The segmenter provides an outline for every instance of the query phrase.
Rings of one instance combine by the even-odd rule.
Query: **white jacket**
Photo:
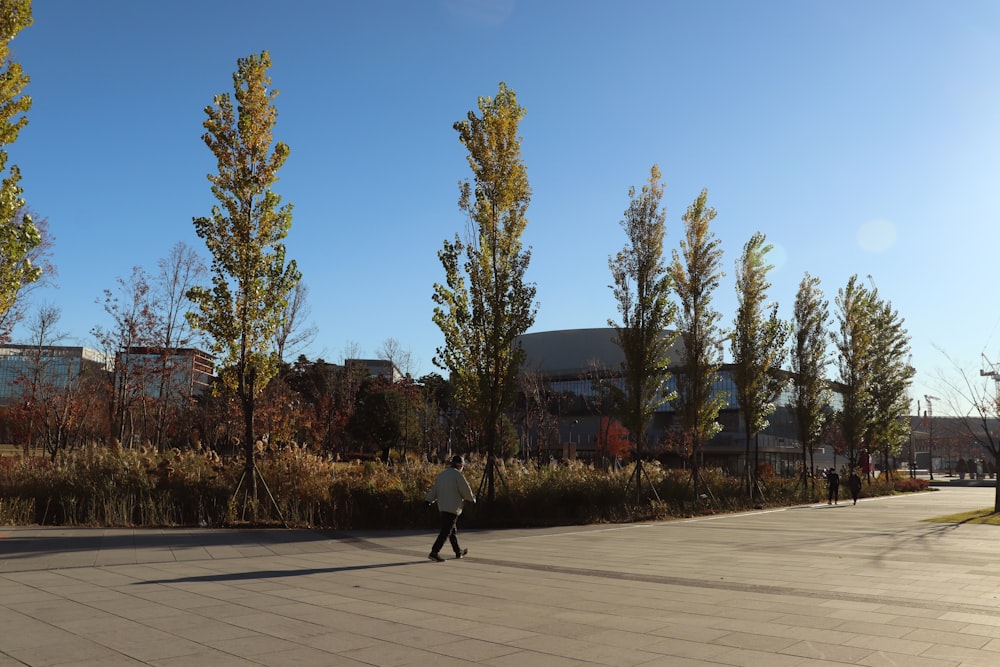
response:
[[[462,512],[464,501],[475,503],[476,499],[467,481],[461,471],[454,467],[450,467],[440,472],[434,484],[425,497],[426,502],[437,502],[439,511],[458,515]]]

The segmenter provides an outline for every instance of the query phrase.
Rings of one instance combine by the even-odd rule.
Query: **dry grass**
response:
[[[164,451],[111,449],[97,446],[61,454],[53,461],[44,456],[23,458],[16,454],[0,458],[0,524],[115,525],[120,526],[268,524],[280,523],[337,529],[434,528],[437,514],[423,509],[422,498],[443,466],[397,456],[391,466],[375,461],[333,462],[302,447],[292,446],[261,454],[256,464],[264,487],[255,502],[240,484],[244,467],[240,460],[225,460],[210,451]],[[695,500],[690,471],[665,469],[655,462],[645,463],[643,485],[635,489],[632,465],[612,471],[574,461],[555,465],[512,460],[498,464],[495,503],[472,505],[463,520],[466,527],[510,527],[644,521],[813,502],[826,498],[823,485],[803,487],[797,479],[770,478],[762,480],[763,495],[750,504],[744,495],[742,479],[705,469],[700,479],[703,495]],[[920,488],[894,488],[894,481],[882,478],[864,486],[863,496],[889,495]],[[483,460],[471,455],[464,473],[476,492],[483,485]]]
[[[988,507],[972,511],[928,519],[926,520],[931,522],[964,524],[968,523],[975,524],[1000,525],[1000,514],[994,512],[992,507]]]

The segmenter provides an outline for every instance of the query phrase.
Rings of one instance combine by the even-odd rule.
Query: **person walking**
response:
[[[837,504],[839,491],[840,478],[834,467],[830,467],[827,471],[826,477],[828,486],[828,505]]]
[[[856,470],[852,469],[848,481],[848,488],[853,500],[853,504],[856,505],[862,488],[862,481]]]
[[[455,558],[464,558],[469,551],[460,547],[457,536],[457,522],[466,501],[476,503],[476,498],[463,474],[464,460],[462,456],[456,455],[451,460],[450,467],[439,473],[434,484],[425,497],[424,506],[429,509],[436,501],[441,521],[440,530],[428,557],[432,561],[441,562],[445,560],[439,553],[447,539],[455,554]]]

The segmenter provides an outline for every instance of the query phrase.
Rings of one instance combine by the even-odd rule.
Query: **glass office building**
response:
[[[624,358],[620,347],[614,342],[615,330],[611,328],[593,328],[523,334],[519,340],[526,354],[524,372],[538,375],[550,394],[557,396],[560,446],[553,453],[558,456],[588,458],[595,455],[601,420],[608,416],[601,413],[601,384],[616,384],[621,387],[619,375]],[[724,427],[703,449],[706,463],[737,474],[744,469],[747,447],[745,431],[730,364],[723,364],[714,387],[716,394],[723,397],[724,403],[717,420]],[[770,463],[778,474],[794,475],[801,463],[802,449],[797,437],[794,415],[791,409],[792,391],[790,385],[776,402],[776,411],[769,417],[770,425],[750,443],[751,457],[756,449],[759,463]],[[657,409],[647,434],[648,442],[659,443],[660,457],[672,464],[678,463],[662,445],[680,425],[673,406],[668,400]],[[537,450],[537,432],[519,426],[523,447],[533,452]],[[682,356],[682,343],[677,339],[668,354],[675,365]],[[827,454],[832,457],[832,448],[822,448],[816,451],[818,466]],[[670,394],[676,389],[676,374],[666,382],[665,393]],[[544,448],[553,449],[549,443]]]
[[[12,405],[24,399],[27,386],[32,385],[62,388],[75,381],[86,372],[111,372],[111,361],[107,355],[100,351],[85,347],[16,345],[9,344],[0,346],[0,405]]]

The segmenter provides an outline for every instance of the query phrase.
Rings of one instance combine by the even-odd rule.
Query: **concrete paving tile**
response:
[[[801,641],[781,650],[782,654],[839,663],[854,664],[872,653],[871,649],[846,646],[835,643],[827,643],[816,641]]]
[[[256,665],[261,664],[249,659],[209,648],[203,648],[202,652],[183,656],[165,658],[150,660],[141,664],[151,665],[155,667],[247,667],[247,665]],[[330,665],[339,664],[330,661]]]
[[[843,624],[843,620],[841,619],[824,616],[800,615],[795,616],[787,615],[774,619],[775,623],[792,627],[796,627],[809,628],[819,630],[831,630]]]
[[[24,602],[17,605],[18,612],[42,622],[54,624],[91,617],[94,613],[93,609],[86,605],[66,600],[49,600],[44,602]]]
[[[797,656],[783,655],[766,651],[759,651],[739,648],[741,649],[731,649],[717,654],[712,657],[713,661],[726,665],[733,665],[741,667],[798,667],[803,659]]]
[[[919,628],[904,636],[903,639],[911,639],[940,645],[944,648],[956,648],[981,649],[987,646],[990,641],[988,638],[974,635],[963,634],[954,630],[942,629],[936,630],[925,628]],[[1000,654],[995,654],[995,658],[1000,662]]]
[[[253,659],[259,664],[277,667],[292,667],[296,666],[309,667],[326,667],[332,664],[337,664],[332,660],[333,656],[328,652],[305,646],[300,646],[293,649],[259,655]]]
[[[150,619],[146,624],[171,634],[197,643],[211,645],[221,640],[256,636],[256,632],[252,630],[209,619],[187,617],[183,617],[183,622],[178,622],[178,617],[168,617],[170,618]]]
[[[678,638],[662,639],[642,647],[644,651],[659,654],[699,660],[710,660],[720,654],[730,651],[730,647],[703,642]]]
[[[248,629],[260,634],[287,639],[296,639],[323,634],[327,631],[327,628],[319,624],[287,618],[268,613],[256,613],[247,615],[225,618],[226,623],[233,626]]]
[[[995,665],[1000,664],[1000,652],[950,645],[934,644],[922,653],[920,657],[957,661],[963,664],[975,663]]]
[[[536,631],[526,629],[500,626],[469,621],[464,627],[459,627],[451,620],[449,626],[449,631],[469,638],[498,643],[506,643],[539,635]]]
[[[713,643],[723,646],[756,650],[781,652],[788,647],[798,642],[797,641],[772,635],[765,635],[746,632],[731,632],[716,639]]]
[[[591,641],[602,645],[641,649],[661,642],[663,638],[642,632],[614,629],[598,630],[591,633],[588,638]]]
[[[4,652],[11,657],[20,661],[24,664],[39,667],[51,665],[70,664],[78,660],[93,660],[116,659],[121,657],[121,653],[93,642],[74,637],[70,640],[62,639],[58,641],[46,642],[36,640],[31,646],[10,646],[4,641]]]
[[[383,667],[397,667],[403,665],[433,665],[438,656],[433,652],[406,646],[383,642],[380,645],[340,652],[339,655],[368,664]]]
[[[910,655],[881,651],[877,651],[863,658],[857,664],[866,667],[959,667],[960,663],[954,660],[942,660],[938,658],[926,658]]]
[[[380,638],[363,636],[348,632],[331,631],[321,635],[303,638],[298,642],[302,645],[309,646],[330,653],[340,653],[356,649],[367,648],[379,645],[384,641]]]
[[[80,660],[74,659],[67,663],[62,663],[68,666],[77,667],[132,667],[149,665],[150,663],[132,658],[122,655],[108,655],[100,657]],[[0,659],[0,666],[4,662]]]
[[[922,655],[932,644],[928,642],[869,635],[865,636],[858,635],[849,640],[844,644],[851,646],[870,649],[880,652],[918,656]]]
[[[529,651],[521,651],[519,652],[484,660],[481,664],[493,667],[580,667],[587,664],[583,661],[566,658],[549,654]]]
[[[685,639],[697,642],[712,642],[728,634],[728,630],[712,627],[707,627],[699,625],[693,625],[686,623],[675,623],[663,627],[655,631],[648,633],[654,636],[678,639]],[[706,619],[704,620],[714,622],[714,619]]]
[[[471,639],[464,639],[445,643],[439,643],[427,648],[441,654],[469,662],[480,662],[486,659],[507,655],[520,651],[521,649],[500,643]]]
[[[22,620],[5,624],[0,630],[0,650],[11,652],[17,649],[30,649],[42,641],[53,644],[70,644],[79,640],[79,636],[51,625],[39,622],[32,619]]]
[[[540,634],[538,636],[510,642],[510,645],[533,651],[542,652],[570,659],[593,662],[600,664],[629,665],[638,665],[655,657],[655,652],[599,644],[572,638],[553,637]]]
[[[1000,639],[1000,627],[989,625],[991,626],[986,626],[971,624],[963,624],[959,632],[963,634],[966,634],[994,639]]]
[[[948,612],[941,615],[942,619],[970,624],[1000,627],[1000,616],[995,616],[984,614],[980,614],[969,612]]]
[[[458,641],[470,641],[458,635],[448,632],[415,627],[401,624],[394,630],[392,634],[385,637],[386,640],[412,647],[433,650],[443,644],[447,644]]]
[[[220,651],[251,660],[256,660],[259,656],[264,654],[292,650],[299,647],[299,643],[289,641],[269,636],[263,636],[258,634],[248,637],[243,637],[213,641],[211,647]]]
[[[903,626],[873,623],[856,621],[852,620],[840,624],[834,628],[838,631],[864,636],[869,636],[889,638],[900,638],[908,634],[911,630]]]
[[[916,630],[926,630],[941,631],[951,633],[958,633],[969,624],[956,621],[947,621],[937,617],[899,616],[887,623],[890,625],[896,625],[904,627],[912,628]]]
[[[130,643],[120,644],[114,648],[124,654],[146,662],[159,659],[184,657],[200,653],[205,649],[204,645],[177,637],[173,637],[169,639],[150,641],[141,641]]]
[[[102,612],[97,612],[89,617],[60,622],[53,625],[78,636],[84,636],[111,632],[125,634],[132,632],[142,632],[146,626],[133,620]]]

